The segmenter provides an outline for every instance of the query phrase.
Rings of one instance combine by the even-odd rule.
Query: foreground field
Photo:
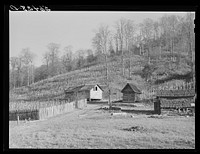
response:
[[[195,117],[175,116],[153,116],[148,114],[148,112],[133,112],[142,109],[142,106],[134,107],[135,110],[124,115],[112,116],[110,112],[105,110],[99,109],[106,104],[89,104],[84,110],[78,110],[41,121],[22,122],[22,120],[18,126],[15,122],[10,122],[9,129],[9,148],[38,148],[75,149],[79,148],[82,149],[114,149],[118,148],[123,149],[195,149]],[[152,109],[150,106],[147,111]],[[135,131],[130,129],[137,128]]]

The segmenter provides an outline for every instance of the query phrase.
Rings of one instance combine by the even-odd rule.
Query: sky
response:
[[[92,39],[95,34],[95,32],[101,24],[106,24],[112,29],[116,21],[123,17],[124,18],[134,20],[135,24],[140,23],[146,18],[150,18],[156,20],[167,13],[165,12],[110,12],[112,11],[107,12],[103,11],[104,12],[91,11],[93,12],[83,11],[77,11],[79,12],[71,11],[52,11],[48,12],[38,11],[9,11],[9,57],[18,56],[23,48],[30,48],[30,51],[36,55],[34,62],[35,66],[39,66],[43,64],[42,58],[43,54],[47,51],[47,45],[50,43],[56,43],[60,45],[60,53],[61,55],[65,46],[71,45],[74,52],[80,49],[92,49]],[[166,12],[169,14],[184,15],[186,12]]]

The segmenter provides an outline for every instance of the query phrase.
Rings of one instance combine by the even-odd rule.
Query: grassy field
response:
[[[152,115],[150,114],[153,109],[153,105],[143,106],[143,104],[130,106],[127,108],[131,111],[124,115],[111,115],[111,111],[101,109],[101,107],[106,106],[106,104],[88,104],[87,108],[82,110],[76,109],[75,111],[65,114],[53,117],[46,120],[38,121],[31,121],[26,123],[21,120],[18,126],[16,122],[10,122],[9,127],[9,148],[38,148],[74,149],[114,149],[195,149],[195,116],[181,116],[173,115],[169,116],[165,114],[160,116]],[[116,105],[114,106],[119,106],[125,110],[127,106],[125,105]],[[130,129],[136,128],[134,131]]]

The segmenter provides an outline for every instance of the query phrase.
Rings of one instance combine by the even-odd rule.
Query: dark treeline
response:
[[[183,16],[171,15],[165,15],[156,21],[148,18],[139,24],[135,24],[133,20],[122,18],[114,23],[112,28],[107,25],[100,25],[96,30],[93,38],[92,39],[92,49],[81,49],[77,51],[73,51],[73,47],[69,45],[61,49],[59,44],[55,43],[49,43],[47,46],[47,50],[43,57],[43,64],[39,67],[35,67],[33,63],[35,56],[29,48],[24,48],[19,56],[10,58],[10,89],[22,86],[29,85],[33,83],[56,75],[61,74],[100,63],[105,63],[106,76],[108,75],[108,71],[107,63],[117,57],[121,58],[122,70],[122,77],[124,74],[124,69],[126,64],[124,58],[139,55],[145,57],[146,61],[146,68],[150,68],[152,60],[165,60],[170,61],[178,67],[180,65],[186,64],[194,74],[195,35],[194,30],[194,13],[187,13]],[[145,71],[141,76],[147,79],[151,76],[150,71]],[[131,58],[128,62],[129,78],[131,75]],[[59,54],[62,51],[64,51],[60,57]],[[145,72],[148,72],[146,75]]]

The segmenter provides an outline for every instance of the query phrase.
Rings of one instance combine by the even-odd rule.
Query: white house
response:
[[[86,85],[79,90],[84,91],[86,92],[87,99],[90,100],[101,100],[102,98],[103,89],[97,84],[95,85]]]
[[[86,98],[88,100],[100,100],[102,99],[103,89],[97,84],[95,85],[83,85],[75,87],[71,87],[65,90],[65,97],[70,99],[70,101],[79,99]]]

